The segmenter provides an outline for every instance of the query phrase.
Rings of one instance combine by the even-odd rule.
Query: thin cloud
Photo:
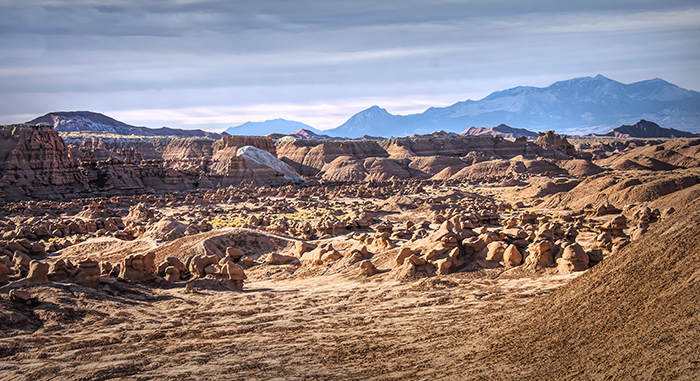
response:
[[[26,1],[0,1],[0,123],[20,122],[18,115],[37,115],[56,110],[90,110],[115,112],[130,123],[147,123],[156,126],[225,128],[224,124],[252,119],[281,117],[303,121],[315,127],[335,127],[356,112],[375,104],[399,114],[419,112],[430,106],[443,106],[467,99],[479,99],[491,92],[519,85],[546,86],[555,81],[600,73],[626,83],[660,76],[683,87],[700,90],[700,6],[694,1],[594,1],[577,4],[550,0],[530,1],[330,1],[110,1]]]

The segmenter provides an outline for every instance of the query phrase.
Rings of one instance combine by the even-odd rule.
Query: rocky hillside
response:
[[[28,198],[53,199],[62,195],[71,197],[88,190],[88,178],[71,160],[65,143],[51,126],[32,126],[19,124],[17,125],[0,126],[0,199],[9,200]]]
[[[507,160],[518,157],[526,161],[545,158],[560,159],[571,157],[575,153],[574,148],[565,139],[550,133],[539,135],[538,141],[529,142],[521,138],[514,142],[498,136],[461,136],[453,134],[439,133],[430,135],[376,140],[328,141],[298,140],[277,142],[278,156],[291,165],[304,176],[317,176],[327,180],[384,180],[392,178],[405,179],[409,178],[434,179],[458,178],[483,175],[505,175],[506,171],[500,171],[499,164],[487,170],[489,163],[505,163],[507,169],[510,165]],[[482,168],[470,174],[459,173],[467,167],[472,168]]]
[[[234,185],[247,181],[270,185],[281,185],[288,181],[301,182],[305,180],[338,182],[359,181],[364,182],[409,179],[526,186],[523,195],[542,197],[571,190],[570,195],[579,194],[577,186],[584,178],[609,170],[660,171],[698,167],[697,150],[699,139],[656,140],[596,138],[576,139],[576,147],[552,131],[540,133],[535,141],[528,141],[524,136],[511,141],[500,136],[440,133],[388,139],[338,140],[295,139],[289,136],[275,141],[269,137],[251,136],[226,136],[218,140],[201,137],[184,138],[96,136],[76,138],[70,135],[68,145],[51,126],[14,125],[3,127],[5,154],[0,164],[2,199],[9,200],[60,197],[65,198],[189,190]],[[583,184],[578,199],[583,200],[594,194]],[[254,147],[270,154],[264,155],[246,147]],[[531,180],[543,176],[544,180]]]
[[[695,379],[698,374],[700,331],[700,295],[697,291],[700,287],[699,255],[696,249],[700,243],[697,227],[700,222],[700,184],[668,196],[676,200],[667,200],[679,210],[665,215],[638,240],[634,240],[627,247],[551,295],[535,303],[517,325],[512,327],[492,344],[492,350],[484,351],[491,358],[500,358],[499,366],[506,370],[499,375],[507,379],[598,379],[604,374],[607,379]]]
[[[0,127],[0,200],[10,201],[25,199],[59,199],[170,191],[180,191],[219,186],[237,185],[244,181],[255,181],[262,184],[279,185],[286,183],[285,174],[248,158],[237,155],[237,149],[246,146],[254,146],[275,154],[274,142],[270,138],[258,137],[227,137],[216,142],[206,138],[169,139],[155,138],[151,139],[107,138],[94,137],[77,140],[68,146],[52,126],[20,124]]]

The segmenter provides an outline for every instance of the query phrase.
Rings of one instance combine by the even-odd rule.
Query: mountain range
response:
[[[602,136],[624,138],[685,138],[700,137],[700,134],[696,134],[684,131],[673,129],[662,128],[656,123],[648,121],[642,119],[634,125],[623,125],[601,135],[591,134],[593,136]]]
[[[445,107],[432,107],[419,114],[395,115],[378,106],[373,106],[354,115],[339,127],[322,131],[300,122],[278,119],[261,122],[248,122],[228,129],[223,133],[231,135],[266,135],[273,133],[289,135],[302,129],[318,135],[355,138],[366,136],[404,136],[442,131],[466,134],[495,134],[510,137],[524,136],[536,137],[536,131],[554,130],[561,134],[578,135],[603,134],[622,125],[631,125],[642,119],[653,122],[675,131],[672,135],[677,136],[685,131],[700,133],[700,92],[684,89],[659,78],[626,84],[598,75],[557,82],[545,88],[522,86],[495,92],[478,101],[467,100]],[[200,130],[186,130],[163,127],[158,129],[130,125],[101,114],[87,111],[51,112],[27,123],[32,124],[51,124],[59,131],[100,131],[118,134],[156,136],[168,135],[185,136],[205,136],[218,139],[221,135]],[[491,128],[474,126],[497,126]]]
[[[31,120],[27,124],[33,125],[44,124],[53,125],[56,131],[63,132],[78,132],[82,131],[103,132],[122,135],[157,136],[203,137],[209,137],[215,139],[220,139],[221,135],[214,133],[201,130],[193,130],[177,129],[165,127],[159,128],[150,128],[130,125],[99,113],[87,111],[70,111],[68,112],[52,112]]]
[[[276,119],[260,122],[252,122],[250,121],[234,127],[230,127],[223,132],[230,135],[254,135],[261,136],[274,133],[289,135],[301,130],[311,131],[315,134],[322,134],[325,133],[301,122],[287,120],[280,118]]]
[[[700,132],[700,92],[684,89],[660,79],[655,79],[628,84],[618,82],[600,75],[557,82],[545,88],[521,86],[493,93],[478,101],[466,100],[447,107],[432,107],[420,114],[394,115],[377,106],[373,106],[356,114],[339,127],[323,132],[330,135],[355,137],[371,132],[375,134],[379,131],[386,136],[401,136],[443,130],[449,132],[458,132],[472,126],[495,126],[503,123],[520,128],[536,131],[555,130],[559,133],[578,135],[603,132],[624,124],[631,124],[641,119],[651,120],[671,128]]]

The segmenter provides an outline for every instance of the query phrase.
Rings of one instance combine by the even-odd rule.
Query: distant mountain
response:
[[[320,135],[322,132],[312,127],[300,122],[287,120],[279,118],[278,119],[268,120],[261,122],[247,122],[241,125],[229,128],[224,131],[226,134],[233,135],[248,135],[261,136],[273,133],[277,133],[287,135],[291,134],[299,130],[307,130]]]
[[[326,133],[335,136],[359,137],[363,135],[380,133],[382,135],[403,136],[412,135],[414,132],[412,127],[407,121],[408,117],[404,116],[392,115],[386,110],[375,105],[354,115],[342,125],[336,128],[324,131]]]
[[[220,139],[220,135],[215,133],[199,130],[191,130],[177,129],[165,127],[159,128],[153,128],[134,126],[116,120],[103,114],[86,111],[72,111],[68,112],[52,112],[32,120],[26,123],[31,125],[46,124],[53,125],[57,132],[77,132],[81,131],[102,132],[124,135],[159,136],[204,137],[209,137],[215,139]]]
[[[306,129],[301,129],[292,133],[289,135],[297,139],[312,140],[334,140],[341,139],[343,138],[333,137],[323,134],[318,134],[310,130]]]
[[[599,135],[591,134],[595,136],[605,136],[627,138],[675,138],[700,137],[700,134],[696,134],[684,131],[673,129],[662,128],[656,123],[648,121],[642,119],[634,125],[623,125],[614,129],[603,135]]]
[[[595,77],[586,77],[557,82],[545,88],[531,87],[517,87],[493,93],[478,101],[466,100],[444,108],[433,107],[422,113],[403,116],[391,114],[377,106],[359,112],[341,126],[323,132],[330,135],[357,137],[364,134],[400,136],[438,131],[459,132],[471,126],[494,126],[502,123],[534,131],[555,130],[560,133],[577,134],[601,133],[621,125],[634,123],[640,119],[652,120],[671,128],[700,132],[700,92],[683,89],[660,79],[655,79],[628,84],[624,84],[599,75]]]
[[[538,133],[534,132],[524,129],[513,128],[504,124],[499,125],[494,127],[489,128],[481,127],[471,127],[464,131],[459,134],[462,135],[498,135],[502,136],[506,138],[515,138],[519,137],[524,136],[529,139],[538,139]]]

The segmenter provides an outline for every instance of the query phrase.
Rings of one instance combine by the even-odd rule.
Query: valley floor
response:
[[[28,330],[41,323],[36,331],[1,339],[0,379],[48,380],[53,379],[216,379],[226,375],[240,379],[495,379],[499,371],[493,368],[496,362],[472,361],[483,356],[489,341],[517,322],[533,299],[547,294],[580,274],[528,277],[517,279],[470,278],[465,273],[404,283],[348,280],[340,276],[248,283],[243,293],[197,289],[146,287],[117,282],[97,291],[73,285],[57,285],[36,289],[46,308],[31,311],[29,306],[20,312]]]

